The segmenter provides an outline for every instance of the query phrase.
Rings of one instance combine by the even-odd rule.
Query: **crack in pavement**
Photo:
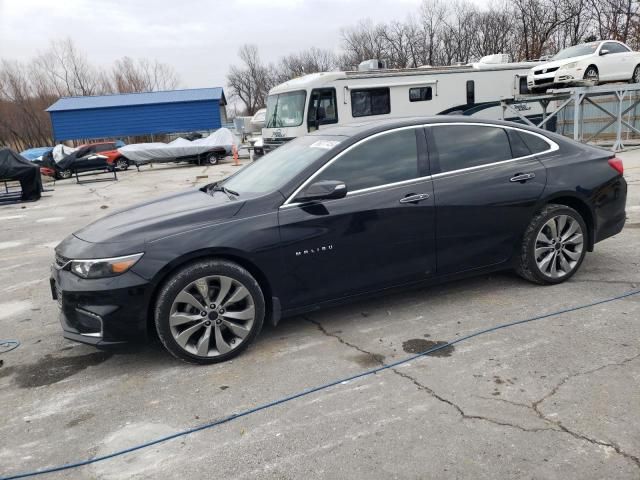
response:
[[[416,379],[408,374],[400,371],[396,368],[389,368],[393,373],[413,383],[418,389],[426,392],[439,401],[450,406],[456,410],[463,420],[478,420],[488,422],[496,425],[510,427],[527,432],[536,432],[548,430],[560,431],[555,428],[527,428],[520,425],[502,421],[479,415],[472,415],[468,414],[458,405],[452,401],[440,395],[429,387],[421,383]],[[371,357],[377,363],[382,366],[386,365],[380,360],[379,356],[345,340],[338,335],[327,331],[321,323],[307,317],[303,317],[308,321],[317,327],[324,335],[336,339],[339,343],[356,350]]]
[[[562,379],[549,393],[538,400],[533,402],[530,408],[535,412],[538,417],[545,421],[556,425],[561,431],[570,435],[577,439],[583,440],[595,445],[603,446],[611,448],[618,454],[631,461],[640,469],[640,457],[636,456],[624,451],[618,444],[612,441],[606,442],[599,440],[571,430],[567,427],[559,420],[553,420],[547,417],[539,408],[541,404],[555,395],[562,386],[572,379],[581,376],[588,375],[613,366],[621,366],[640,358],[640,354],[627,358],[619,362],[615,362],[606,364],[593,369],[569,375]]]
[[[588,375],[612,366],[621,366],[640,357],[640,353],[621,361],[603,365],[593,369],[569,375],[564,378],[547,394],[530,405],[511,401],[504,399],[480,397],[489,400],[498,401],[526,408],[534,412],[536,416],[545,422],[551,424],[551,428],[527,428],[517,424],[501,421],[484,416],[467,414],[461,407],[452,401],[438,394],[432,389],[408,374],[400,371],[396,368],[389,368],[393,373],[412,382],[418,389],[426,392],[439,401],[453,407],[463,420],[478,420],[527,432],[551,431],[568,434],[575,438],[595,445],[607,447],[613,449],[617,454],[630,461],[640,468],[640,458],[625,451],[614,442],[606,442],[592,438],[580,433],[571,430],[559,421],[550,419],[540,411],[539,406],[558,392],[561,387],[569,380],[582,375]],[[315,326],[326,336],[336,339],[340,343],[361,353],[368,355],[381,366],[386,365],[380,359],[378,355],[345,340],[337,334],[329,332],[320,322],[304,317],[308,321]]]

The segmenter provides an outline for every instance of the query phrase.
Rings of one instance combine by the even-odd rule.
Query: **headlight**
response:
[[[92,259],[72,260],[70,266],[70,271],[80,277],[85,279],[111,277],[119,275],[124,273],[134,266],[143,255],[143,253],[138,254],[104,259]]]
[[[579,62],[572,62],[567,64],[566,64],[561,68],[569,69],[577,67],[578,63]]]

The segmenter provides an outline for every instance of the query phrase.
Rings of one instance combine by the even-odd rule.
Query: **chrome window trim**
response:
[[[498,128],[514,130],[539,137],[549,145],[549,149],[537,153],[476,166],[453,170],[393,183],[385,184],[352,191],[347,193],[347,197],[355,194],[388,188],[410,183],[416,181],[422,181],[480,169],[531,158],[559,150],[559,144],[541,134],[517,127],[502,125],[498,125],[475,122],[443,122],[438,123],[415,125],[396,128],[388,131],[380,132],[360,140],[341,152],[320,168],[304,181],[287,199],[279,208],[284,208],[292,206],[297,206],[309,202],[292,202],[296,195],[317,176],[334,162],[355,147],[368,140],[388,133],[410,129],[438,126],[460,125],[467,126],[478,126]]]
[[[299,192],[321,173],[332,164],[354,148],[367,141],[376,137],[403,130],[423,128],[423,125],[412,125],[410,126],[400,127],[377,133],[362,139],[348,147],[330,160],[317,170],[300,185],[287,199],[281,206],[281,208],[293,205],[299,205],[306,202],[300,202],[292,203],[292,200],[297,196]],[[373,187],[369,187],[365,189],[356,190],[352,192],[348,192],[347,195],[359,192],[365,190],[388,186],[394,184],[384,184]],[[403,181],[402,182],[410,182],[418,179],[418,177]],[[418,165],[418,158],[416,154],[416,168]],[[396,183],[402,183],[400,182],[393,182]]]

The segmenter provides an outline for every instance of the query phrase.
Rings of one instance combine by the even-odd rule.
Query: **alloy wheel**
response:
[[[174,340],[185,352],[202,357],[214,357],[228,353],[238,348],[244,341],[251,331],[256,316],[254,299],[247,288],[239,281],[226,276],[218,275],[199,278],[185,287],[174,299],[169,316],[169,327]]]
[[[634,70],[632,78],[632,83],[640,83],[640,66],[636,66],[636,67]]]
[[[599,76],[598,72],[595,68],[591,67],[586,70],[584,78],[587,80],[597,83],[599,80]]]
[[[551,278],[561,278],[571,273],[576,267],[581,257],[584,245],[583,231],[578,221],[573,217],[566,215],[558,215],[549,219],[542,227],[538,233],[535,244],[535,261],[540,272]]]

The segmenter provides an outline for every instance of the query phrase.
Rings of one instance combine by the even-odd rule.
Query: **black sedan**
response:
[[[258,334],[264,322],[276,324],[280,318],[400,286],[441,281],[500,269],[513,269],[524,278],[540,284],[556,284],[571,278],[596,243],[621,231],[625,221],[626,184],[621,161],[609,152],[533,128],[502,122],[474,121],[459,117],[431,117],[378,122],[323,129],[284,145],[221,182],[144,203],[109,215],[69,236],[57,248],[51,281],[53,296],[59,301],[65,338],[100,346],[146,339],[155,329],[169,353],[190,362],[208,363],[226,360],[240,353]]]

